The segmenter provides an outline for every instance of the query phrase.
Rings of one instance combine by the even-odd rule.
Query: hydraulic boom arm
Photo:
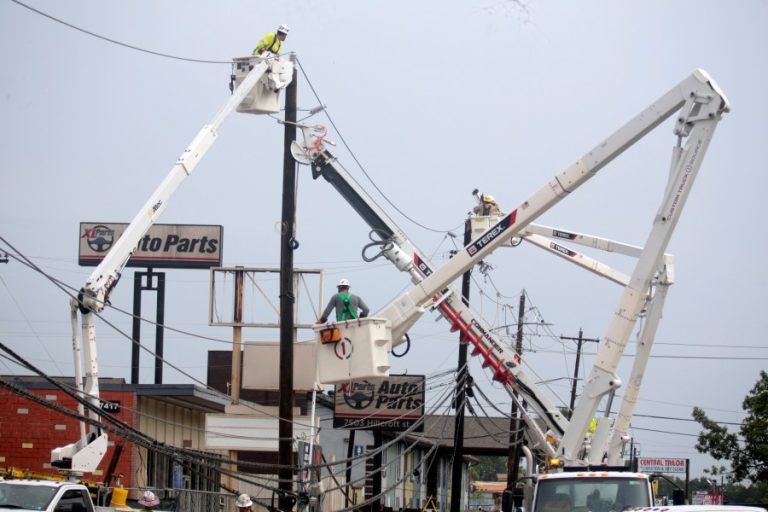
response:
[[[110,294],[120,278],[122,271],[140,240],[163,212],[170,198],[184,180],[189,176],[217,139],[220,126],[235,109],[246,112],[261,113],[269,110],[258,110],[256,106],[266,105],[271,109],[279,91],[290,82],[292,75],[292,63],[271,59],[246,58],[237,60],[239,85],[210,123],[204,126],[180,156],[166,177],[139,211],[124,232],[90,276],[80,291],[77,300],[71,300],[75,370],[78,389],[95,406],[99,406],[98,364],[94,317],[107,306]],[[91,426],[87,435],[81,425],[81,437],[77,442],[52,450],[51,465],[73,473],[94,472],[106,452],[107,436],[101,429]],[[84,345],[81,350],[81,343],[76,326],[78,309],[82,316],[82,334]],[[85,362],[84,383],[80,351]],[[98,420],[98,414],[90,410],[89,415]]]
[[[460,330],[463,340],[473,345],[473,355],[481,355],[484,367],[492,368],[493,379],[504,384],[510,392],[519,392],[540,416],[558,442],[557,451],[570,464],[578,463],[585,433],[602,397],[619,386],[620,381],[614,372],[648,292],[652,278],[659,267],[666,247],[717,124],[729,107],[726,99],[715,82],[703,70],[699,69],[549,182],[468,245],[440,268],[434,269],[415,251],[397,267],[410,272],[415,286],[387,306],[374,317],[360,321],[370,323],[383,320],[391,330],[386,348],[401,343],[404,334],[428,308],[436,309],[449,321],[452,330]],[[599,349],[597,361],[570,423],[530,383],[521,369],[519,355],[506,348],[461,300],[449,285],[459,276],[514,236],[520,236],[529,224],[596,174],[599,170],[675,112],[679,111],[674,130],[679,142],[687,138],[686,146],[676,148],[673,168],[664,199],[647,242],[623,295],[618,310]],[[297,160],[312,164],[315,175],[323,174],[328,167],[336,168],[335,159],[323,147],[322,129],[305,129],[305,142],[293,150]],[[365,341],[350,334],[353,346],[365,346]],[[317,351],[326,350],[335,350],[332,346],[320,346]],[[338,364],[349,365],[345,354]],[[382,339],[372,345],[381,346]],[[333,357],[324,359],[333,363]]]

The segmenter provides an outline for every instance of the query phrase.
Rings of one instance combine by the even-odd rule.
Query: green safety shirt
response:
[[[259,42],[253,52],[253,55],[258,56],[264,51],[268,51],[274,54],[278,54],[280,50],[281,46],[281,42],[278,38],[276,32],[270,32],[263,37]]]

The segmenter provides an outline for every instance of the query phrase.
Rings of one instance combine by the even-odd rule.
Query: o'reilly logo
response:
[[[84,239],[90,249],[98,253],[107,252],[114,242],[115,236],[115,231],[104,225],[96,225],[84,230],[81,239]]]

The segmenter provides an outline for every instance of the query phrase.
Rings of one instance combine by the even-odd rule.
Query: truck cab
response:
[[[71,482],[20,479],[22,480],[0,480],[0,510],[31,511],[60,512],[93,512],[97,510],[94,506],[88,488],[84,485]]]
[[[569,471],[561,473],[545,474],[539,477],[536,485],[532,508],[525,508],[534,512],[619,512],[632,508],[654,506],[653,495],[648,474],[640,473],[609,471]]]

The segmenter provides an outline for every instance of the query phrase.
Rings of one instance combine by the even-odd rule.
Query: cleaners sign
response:
[[[139,241],[135,251],[127,263],[127,267],[180,268],[208,268],[222,265],[222,246],[223,226],[217,225],[155,224],[149,230]],[[79,238],[79,266],[97,266],[106,255],[129,225],[124,223],[80,223]]]
[[[410,427],[423,416],[425,399],[424,388],[425,376],[405,375],[392,375],[384,378],[351,381],[335,386],[334,428],[355,428],[359,429],[401,431]],[[414,431],[422,431],[421,424]]]
[[[637,459],[638,463],[638,471],[645,473],[685,474],[686,474],[686,467],[687,459],[681,458],[661,458],[641,457]]]

